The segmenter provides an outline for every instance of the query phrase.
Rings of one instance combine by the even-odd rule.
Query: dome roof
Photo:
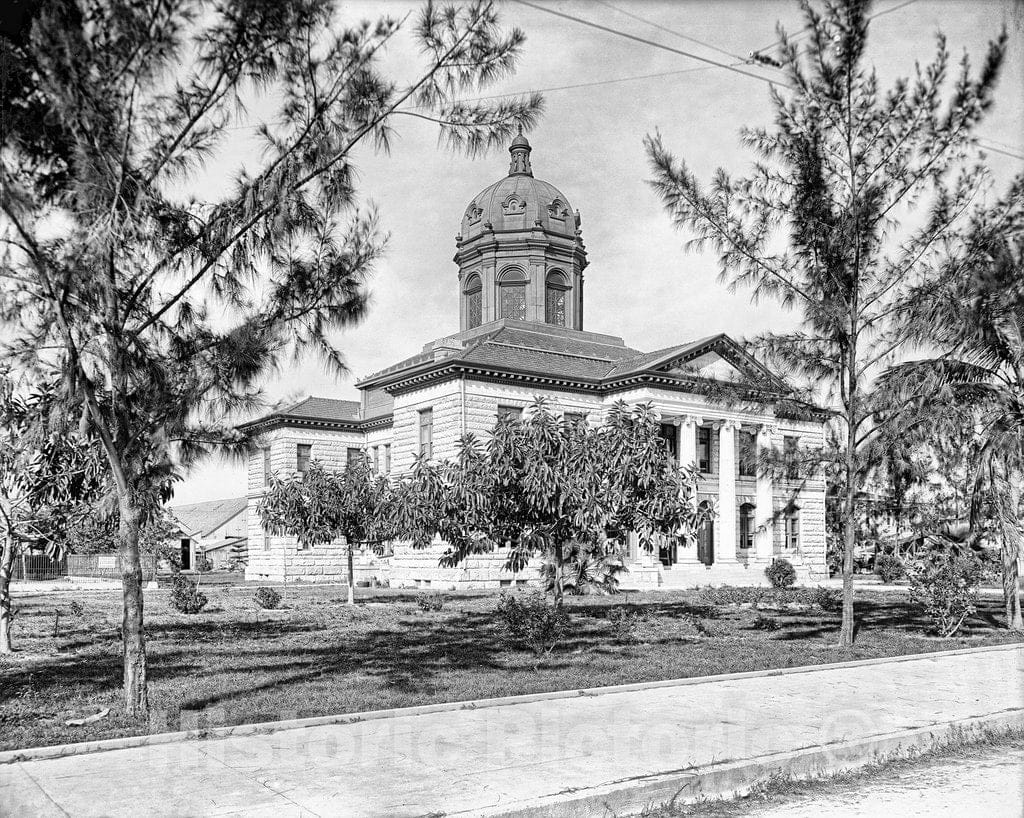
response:
[[[518,230],[531,231],[538,221],[545,231],[574,238],[578,225],[577,217],[564,194],[548,182],[517,173],[492,184],[479,193],[468,205],[462,221],[461,234],[464,240],[474,237],[492,228],[496,231]]]
[[[521,131],[513,140],[509,148],[511,159],[509,175],[481,191],[468,205],[463,218],[460,233],[465,241],[491,229],[498,231],[518,230],[531,231],[538,225],[547,232],[574,238],[579,225],[578,217],[565,196],[551,184],[533,177],[530,161],[531,146]]]

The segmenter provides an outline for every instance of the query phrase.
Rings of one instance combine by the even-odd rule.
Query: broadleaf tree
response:
[[[3,540],[0,555],[0,653],[12,652],[11,629],[13,615],[10,587],[16,557],[29,547],[39,548],[52,559],[60,559],[67,553],[69,541],[79,521],[93,518],[108,489],[107,473],[96,449],[78,437],[76,428],[70,428],[51,387],[28,392],[15,381],[5,376],[0,381],[0,530]]]
[[[269,488],[259,502],[258,511],[264,528],[270,535],[294,537],[302,547],[311,548],[332,543],[343,537],[346,542],[348,605],[354,604],[354,550],[361,542],[377,549],[394,535],[394,511],[392,487],[387,477],[374,472],[365,457],[352,459],[341,471],[327,470],[317,461],[312,462],[305,472],[281,478],[273,474]]]
[[[0,311],[11,330],[2,339],[3,355],[22,371],[33,371],[41,356],[63,370],[63,398],[70,413],[85,407],[86,431],[105,452],[117,497],[122,578],[125,713],[140,720],[149,712],[138,537],[148,507],[181,467],[213,448],[229,451],[247,445],[232,425],[233,415],[254,409],[264,377],[300,355],[316,354],[336,373],[346,368],[334,334],[364,315],[367,279],[386,244],[375,213],[358,195],[353,167],[359,151],[387,151],[400,115],[432,120],[449,146],[472,153],[497,145],[535,122],[542,101],[536,96],[464,102],[513,70],[525,37],[519,30],[502,31],[490,0],[443,6],[427,3],[414,18],[340,25],[334,0],[252,0],[135,2],[128,0],[56,0],[33,6],[20,29],[2,40],[4,65],[17,69],[5,89],[0,233],[4,246]],[[397,45],[404,22],[418,55],[404,61],[401,81],[384,74],[383,54]],[[239,129],[250,132],[260,147],[250,155],[230,139]],[[213,166],[231,171],[228,183],[202,174]]]
[[[589,563],[597,563],[621,551],[628,533],[635,532],[642,548],[653,549],[657,535],[690,539],[706,514],[696,503],[697,474],[694,468],[674,463],[660,434],[659,419],[649,404],[631,408],[621,403],[614,405],[601,425],[559,418],[543,398],[538,398],[521,418],[502,417],[487,442],[469,434],[463,438],[455,458],[440,461],[418,458],[410,474],[396,486],[396,531],[423,548],[437,536],[448,545],[440,564],[453,568],[472,555],[507,545],[506,570],[519,571],[536,555],[548,564],[555,603],[560,606],[566,584],[578,587]]]
[[[872,380],[905,341],[905,327],[896,319],[912,295],[919,295],[988,183],[986,169],[971,160],[976,130],[991,106],[1006,47],[1005,29],[989,46],[977,73],[965,56],[954,73],[944,35],[938,35],[934,59],[884,90],[868,57],[869,3],[865,0],[838,0],[824,4],[801,3],[809,39],[798,43],[780,29],[779,61],[783,77],[769,89],[774,125],[742,129],[742,142],[759,156],[750,173],[739,179],[720,168],[705,187],[685,160],[675,158],[658,133],[644,140],[653,174],[651,182],[676,226],[690,232],[694,249],[711,248],[717,255],[721,279],[733,289],[750,288],[754,299],[771,298],[800,315],[799,330],[766,334],[752,341],[764,356],[806,387],[806,399],[825,404],[835,428],[837,463],[823,462],[823,469],[841,471],[843,542],[843,610],[839,644],[851,646],[854,634],[853,560],[860,494],[871,466],[865,453],[878,429]]]

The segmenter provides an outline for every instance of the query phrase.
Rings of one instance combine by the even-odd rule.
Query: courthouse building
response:
[[[263,448],[249,461],[249,579],[337,580],[345,575],[344,543],[303,549],[293,538],[268,536],[255,509],[272,473],[301,472],[313,459],[339,469],[351,458],[365,456],[381,472],[395,475],[408,471],[419,452],[434,458],[452,457],[464,433],[486,436],[503,413],[518,414],[538,396],[545,396],[553,410],[598,424],[614,402],[652,403],[660,415],[663,433],[674,456],[700,469],[699,499],[715,512],[693,544],[666,543],[650,554],[631,544],[624,587],[671,587],[727,583],[764,583],[764,567],[778,556],[791,561],[803,582],[826,578],[824,481],[762,475],[755,466],[760,448],[819,447],[823,438],[822,418],[785,412],[788,385],[724,333],[689,341],[650,353],[632,347],[621,338],[584,329],[585,273],[588,263],[578,213],[559,189],[533,176],[529,141],[521,134],[512,141],[509,174],[483,189],[467,205],[456,240],[452,285],[458,303],[459,331],[426,343],[420,352],[359,381],[360,401],[313,397],[245,424],[241,429],[259,437]],[[505,572],[503,551],[473,557],[453,570],[437,566],[443,544],[423,551],[395,542],[381,556],[365,550],[358,561],[358,578],[388,580],[392,586],[458,588],[520,586],[537,578],[535,566],[515,575]],[[614,285],[614,274],[605,275],[604,286]]]

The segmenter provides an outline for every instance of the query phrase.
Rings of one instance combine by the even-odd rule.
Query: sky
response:
[[[534,175],[557,186],[582,216],[582,231],[590,262],[585,274],[585,329],[622,336],[631,347],[650,351],[723,331],[737,338],[794,327],[796,318],[771,302],[751,304],[747,292],[730,293],[719,281],[714,251],[688,252],[686,235],[675,230],[647,182],[651,176],[643,146],[644,135],[660,131],[667,146],[705,180],[720,166],[737,175],[749,168],[753,157],[739,142],[740,127],[770,125],[769,85],[757,79],[589,27],[516,2],[504,2],[499,9],[502,25],[520,27],[528,36],[516,74],[494,85],[491,94],[544,90],[545,112],[530,138]],[[317,360],[307,360],[275,374],[264,384],[268,402],[311,395],[357,400],[357,380],[420,350],[424,343],[459,330],[455,238],[466,206],[480,190],[507,174],[508,154],[504,149],[471,159],[439,146],[435,125],[403,116],[389,155],[365,149],[356,155],[357,185],[365,202],[376,205],[391,241],[370,282],[371,306],[363,323],[337,336],[352,375],[339,379],[326,372]],[[1024,3],[1019,0],[881,0],[873,6],[868,51],[884,88],[934,56],[936,32],[945,32],[954,61],[966,51],[978,65],[988,42],[1005,24],[1011,39],[994,107],[978,133],[989,142],[1024,157]],[[798,3],[745,0],[653,2],[626,0],[530,2],[718,62],[734,63],[751,52],[775,43],[777,22],[793,33],[803,28]],[[172,505],[245,495],[244,467],[214,458],[199,465],[177,487]],[[256,150],[251,131],[238,129],[225,144],[206,179],[228,178],[238,159]],[[342,23],[416,12],[419,2],[344,2]],[[411,79],[421,61],[408,34],[397,37],[383,64],[398,79]],[[998,184],[1024,168],[1023,160],[991,152],[986,159]],[[769,68],[742,68],[766,77],[780,76]]]

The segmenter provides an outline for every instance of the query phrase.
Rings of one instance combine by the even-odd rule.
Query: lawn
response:
[[[839,617],[818,609],[769,611],[726,604],[710,605],[698,590],[568,599],[572,632],[537,670],[531,652],[506,644],[495,613],[496,594],[447,594],[442,611],[421,612],[415,592],[368,591],[354,609],[343,605],[344,588],[289,588],[286,611],[268,614],[255,609],[252,586],[208,586],[210,604],[202,613],[188,617],[169,608],[165,591],[146,594],[152,720],[146,727],[127,725],[120,716],[120,597],[112,592],[19,598],[14,634],[18,655],[0,662],[0,749],[55,744],[124,735],[408,706],[412,705],[887,656],[1017,641],[999,627],[1001,599],[986,599],[959,638],[941,640],[924,635],[925,622],[901,594],[860,592],[858,644],[846,652],[835,647]],[[645,615],[627,634],[608,617],[615,607]],[[111,713],[99,722],[77,728],[64,725],[67,719],[88,715],[109,707]]]

